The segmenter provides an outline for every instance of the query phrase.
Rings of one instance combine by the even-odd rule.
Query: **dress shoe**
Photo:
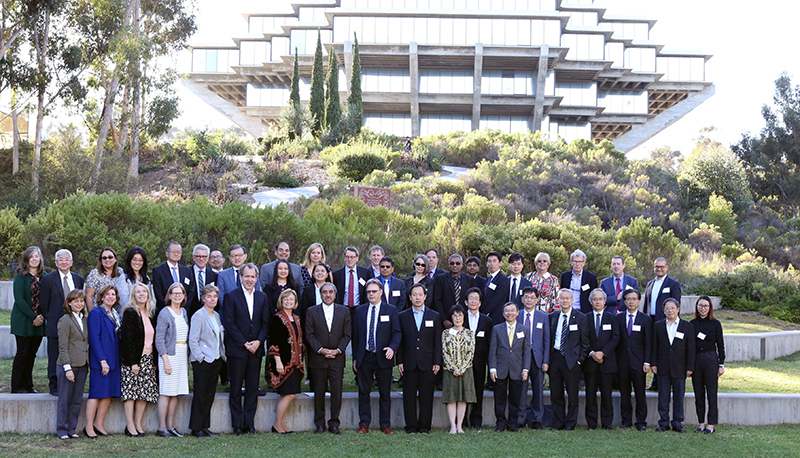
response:
[[[72,439],[76,439],[81,440],[84,438],[76,433],[74,433],[69,436],[71,440]]]
[[[629,429],[631,425],[622,425],[621,424],[620,429]]]
[[[234,427],[233,430],[233,434],[237,436],[241,436],[243,433],[242,429],[237,427]]]
[[[94,432],[99,436],[103,437],[107,437],[111,435],[107,433],[104,433],[100,431],[93,427]]]
[[[652,386],[652,385],[646,389],[648,390],[646,391],[650,391],[654,392],[658,391],[658,387],[656,386]]]
[[[638,425],[637,428],[638,431],[645,431],[647,430],[646,425]]]
[[[156,433],[157,436],[162,437],[173,437],[173,436],[170,430],[166,429],[164,430],[158,430]]]
[[[384,426],[380,428],[383,433],[387,435],[391,435],[395,434],[391,427],[387,426]]]
[[[426,429],[422,430],[420,430],[419,434],[423,434],[427,435],[430,434],[430,431]]]
[[[93,436],[89,435],[86,428],[84,428],[83,433],[90,439],[97,439],[98,436],[96,435]],[[94,430],[93,431],[94,433]]]
[[[513,427],[508,427],[507,430],[511,432],[520,432],[519,428],[515,426]]]
[[[497,426],[499,427],[496,427],[494,431],[497,432],[504,432],[505,430],[505,428],[503,427]]]
[[[669,430],[670,428],[667,426],[659,426],[656,430],[656,432],[664,432]]]
[[[141,437],[145,437],[148,435],[144,432],[142,432],[137,430],[137,432],[140,438]]]
[[[677,426],[679,427],[673,427],[672,430],[677,433],[684,433],[686,432],[684,428],[681,426]]]
[[[612,426],[602,426],[603,431],[604,430],[608,430],[613,431],[615,428]]]
[[[209,429],[205,428],[204,427],[203,432],[204,432],[209,436],[218,436],[219,434],[220,433],[211,432]]]
[[[705,429],[701,427],[699,427],[693,432],[698,433],[703,433]]]
[[[273,425],[271,428],[271,432],[273,433],[282,434],[282,432],[278,431]]]
[[[364,434],[368,433],[369,429],[367,425],[363,424],[362,424],[357,431],[358,434]]]
[[[211,437],[203,430],[192,430],[191,433],[192,436],[199,437]]]
[[[138,433],[136,434],[131,433],[129,429],[126,427],[124,430],[125,435],[129,437],[139,437],[139,435]]]
[[[267,392],[262,389],[259,388],[257,392],[258,394],[258,396],[266,396]]]
[[[592,427],[587,426],[587,430],[596,430],[596,426]]]
[[[333,434],[337,435],[341,435],[342,434],[338,427],[334,426],[333,426],[329,428],[329,431]]]
[[[574,426],[570,426],[568,427],[564,427],[563,430],[568,431],[572,431],[576,428]]]
[[[39,392],[36,390],[32,388],[29,391],[28,389],[28,393],[34,394],[38,394]]]
[[[317,425],[314,431],[315,434],[320,434],[325,432],[325,428],[322,426]]]
[[[543,426],[541,422],[532,422],[530,426],[531,429],[538,430],[543,430]]]
[[[716,431],[711,429],[706,428],[703,432],[705,434],[712,434]]]
[[[176,430],[177,429],[173,427],[170,431],[171,432],[173,436],[178,437],[184,437],[184,435],[183,435]]]
[[[243,433],[248,434],[256,434],[257,432],[253,425],[249,426],[245,426],[243,429]]]
[[[68,435],[61,435],[63,436],[58,436],[58,439],[64,441],[70,440],[70,436]]]

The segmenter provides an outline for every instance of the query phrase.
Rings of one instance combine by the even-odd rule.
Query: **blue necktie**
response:
[[[376,352],[375,343],[375,318],[377,313],[375,304],[373,305],[369,327],[368,340],[368,351],[375,353]]]

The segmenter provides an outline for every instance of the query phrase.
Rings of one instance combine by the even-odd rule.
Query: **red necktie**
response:
[[[354,301],[355,301],[354,296],[354,283],[355,285],[354,273],[353,269],[350,269],[349,283],[348,298],[348,305],[352,307],[353,306],[355,306]]]
[[[617,277],[616,292],[617,297],[620,294],[621,290],[620,279],[618,278]]]

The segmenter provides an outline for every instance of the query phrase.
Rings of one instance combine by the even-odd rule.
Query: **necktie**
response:
[[[354,285],[355,281],[354,270],[350,269],[349,281],[348,296],[348,303],[347,305],[352,307],[355,306],[354,301],[355,301],[354,296]]]
[[[530,330],[532,331],[531,328],[530,313],[526,313],[524,322],[524,326]],[[530,333],[532,340],[533,334],[533,332]]]
[[[242,284],[241,285],[241,280],[238,269],[235,269],[235,273],[236,281],[237,288],[241,288]]]
[[[65,274],[63,277],[63,284],[64,296],[66,300],[66,298],[70,291],[70,289],[67,276]]]
[[[517,280],[515,276],[512,280],[512,285],[510,293],[509,301],[515,301],[516,298]]]
[[[203,270],[199,270],[198,273],[198,285],[200,293],[202,293],[202,289],[204,288],[205,284],[203,276]]]
[[[172,271],[172,275],[174,283],[179,283],[179,279],[177,271],[177,267],[171,267]]]
[[[630,314],[629,313],[628,318],[627,330],[629,337],[632,333],[633,319],[634,315]]]
[[[434,274],[434,272],[435,271],[431,270],[428,275],[429,278],[433,278]]]
[[[599,338],[600,329],[601,325],[601,317],[599,313],[595,313],[595,318],[596,316],[595,322],[595,326],[596,336]]]
[[[368,338],[368,351],[375,353],[376,352],[375,343],[375,318],[377,313],[376,306],[372,305],[371,319],[370,320]]]
[[[565,347],[566,337],[568,330],[568,319],[567,315],[562,313],[562,319],[563,319],[562,323],[560,343],[560,352],[563,357],[565,354]]]
[[[390,279],[386,278],[382,281],[384,281],[384,291],[385,299],[388,303],[389,302],[390,296]]]
[[[455,275],[454,280],[454,287],[455,299],[457,304],[462,304],[462,302],[460,298],[461,292],[460,277]]]
[[[509,327],[508,332],[509,347],[513,346],[513,337],[514,335],[513,328]]]
[[[616,289],[616,294],[618,297],[621,291],[621,287],[620,280],[621,279],[617,278]]]

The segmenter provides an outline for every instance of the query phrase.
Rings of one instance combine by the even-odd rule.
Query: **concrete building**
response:
[[[340,99],[345,101],[349,89],[354,32],[358,37],[362,71],[364,124],[371,129],[401,136],[415,136],[490,128],[508,132],[540,130],[569,141],[576,139],[612,140],[622,152],[639,145],[693,109],[714,93],[714,85],[705,79],[705,63],[711,55],[689,52],[668,52],[648,38],[655,20],[617,16],[590,0],[314,0],[295,3],[292,11],[284,14],[244,14],[249,28],[228,47],[192,47],[192,69],[185,84],[204,100],[255,136],[279,119],[281,108],[288,104],[294,49],[299,51],[301,101],[309,99],[311,66],[319,29],[325,50],[335,49],[339,60]]]

